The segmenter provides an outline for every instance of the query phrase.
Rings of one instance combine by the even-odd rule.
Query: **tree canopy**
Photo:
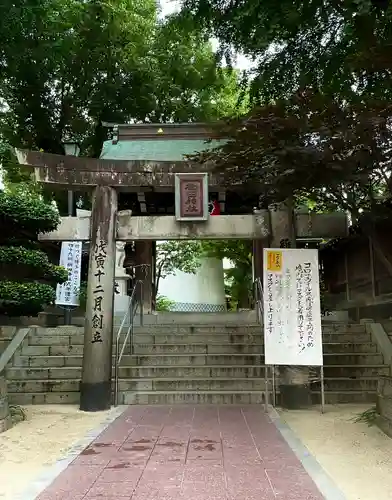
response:
[[[220,146],[195,157],[198,161],[211,163],[223,175],[227,183],[248,191],[253,190],[260,194],[262,205],[281,202],[289,197],[306,198],[316,204],[318,210],[349,210],[355,219],[360,212],[374,210],[392,198],[391,129],[392,107],[382,101],[367,100],[363,103],[346,103],[318,93],[305,92],[260,108],[256,108],[246,117],[229,121],[224,127],[220,123],[219,131],[227,140]]]
[[[132,121],[189,121],[214,119],[222,113],[227,114],[233,99],[227,104],[227,90],[235,92],[235,75],[220,70],[210,44],[201,31],[187,26],[180,28],[169,19],[159,21],[156,0],[93,0],[88,2],[56,0],[4,0],[0,8],[0,135],[8,144],[63,154],[62,141],[68,137],[79,140],[84,154],[95,157],[99,156],[107,132],[102,126],[102,121],[121,123]]]
[[[63,268],[52,264],[38,242],[38,233],[55,230],[60,221],[58,212],[52,205],[44,202],[40,196],[29,191],[22,183],[11,190],[0,192],[0,314],[10,316],[36,316],[47,305],[54,304],[57,283],[62,283],[67,280],[68,272]]]
[[[239,2],[235,0],[182,0],[183,8],[180,18],[182,23],[192,19],[204,28],[208,34],[216,36],[222,44],[222,53],[242,52],[253,60],[255,64],[253,87],[253,96],[264,101],[289,96],[300,88],[309,87],[334,95],[338,94],[352,100],[363,95],[387,99],[391,96],[390,82],[392,67],[392,9],[390,0],[317,0],[311,1],[289,0],[247,0]]]

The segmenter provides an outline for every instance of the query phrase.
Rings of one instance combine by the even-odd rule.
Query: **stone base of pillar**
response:
[[[280,406],[285,409],[293,410],[304,409],[311,407],[312,403],[311,398],[310,386],[306,384],[296,385],[292,385],[282,384],[279,386],[280,394]]]
[[[83,411],[90,412],[105,411],[111,409],[112,391],[112,385],[111,381],[112,380],[94,383],[85,383],[81,382],[80,387],[80,410]]]
[[[303,366],[279,366],[280,384],[279,383],[280,398],[280,406],[284,408],[293,410],[309,408],[311,405],[311,390],[309,380],[309,367]]]

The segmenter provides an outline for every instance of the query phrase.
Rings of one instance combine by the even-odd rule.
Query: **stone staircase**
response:
[[[174,404],[178,403],[235,404],[262,403],[264,399],[264,369],[263,338],[261,328],[258,324],[221,324],[156,324],[135,328],[134,355],[125,353],[119,370],[119,404]],[[33,328],[6,369],[10,402],[17,404],[78,403],[83,349],[83,327],[64,326],[55,328]],[[326,323],[323,328],[326,403],[375,402],[378,376],[389,374],[389,366],[385,365],[381,354],[363,325]],[[316,403],[320,401],[320,384],[316,381],[312,386],[313,398]]]

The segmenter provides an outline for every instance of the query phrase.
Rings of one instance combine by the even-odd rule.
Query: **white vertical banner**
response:
[[[67,269],[69,274],[67,282],[57,285],[56,294],[56,305],[67,306],[79,306],[79,295],[81,279],[82,242],[62,242],[60,258],[60,262],[59,265]]]
[[[323,366],[319,274],[318,251],[311,249],[264,249],[264,257],[263,261],[264,271],[263,282],[265,361],[266,365],[288,365]]]

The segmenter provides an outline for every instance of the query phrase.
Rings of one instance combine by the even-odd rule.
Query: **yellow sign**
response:
[[[267,270],[273,272],[278,272],[282,271],[282,251],[268,251],[267,254]]]

